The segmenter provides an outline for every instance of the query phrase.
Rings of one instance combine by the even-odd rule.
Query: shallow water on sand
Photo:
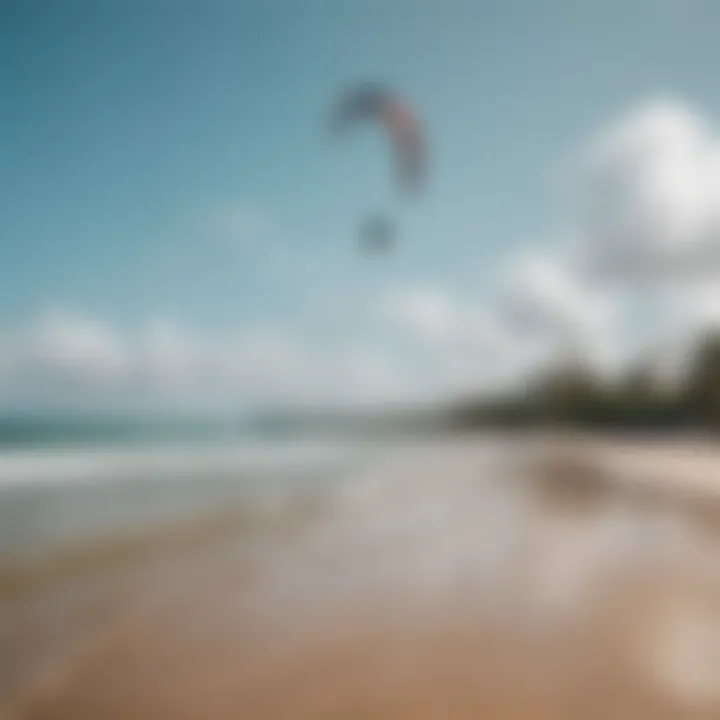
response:
[[[475,439],[398,448],[373,467],[308,493],[299,488],[285,494],[285,502],[258,509],[253,522],[232,526],[166,555],[79,578],[6,606],[6,640],[2,661],[16,667],[45,643],[55,649],[40,673],[29,659],[6,685],[7,717],[22,718],[415,718],[482,717],[505,718],[695,718],[720,716],[720,530],[708,503],[692,505],[603,476],[588,460],[572,466],[573,483],[564,481],[562,463],[545,464],[527,456],[523,441]]]
[[[94,542],[99,538],[217,510],[243,503],[249,498],[288,486],[336,478],[379,449],[368,442],[347,442],[270,441],[258,442],[160,444],[137,447],[77,447],[6,451],[0,454],[0,565],[85,541]]]

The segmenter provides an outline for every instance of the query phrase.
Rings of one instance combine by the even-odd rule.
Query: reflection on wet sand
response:
[[[1,662],[10,667],[22,653],[53,660],[41,673],[27,661],[24,676],[7,684],[5,718],[44,718],[370,718],[715,718],[720,716],[720,576],[716,560],[720,535],[707,531],[711,500],[658,489],[647,480],[634,484],[605,462],[609,449],[535,453],[518,440],[462,440],[401,450],[376,469],[298,505],[277,506],[260,521],[144,563],[131,564],[100,579],[74,578],[67,598],[57,589],[52,603],[47,590],[5,606],[3,630],[14,644],[3,646]],[[67,641],[51,643],[53,621],[73,628]],[[659,450],[648,449],[644,469],[665,466]]]

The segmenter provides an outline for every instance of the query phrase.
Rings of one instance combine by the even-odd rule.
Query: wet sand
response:
[[[321,493],[288,497],[286,502],[257,509],[252,520],[225,524],[221,532],[198,533],[193,540],[87,569],[5,597],[0,606],[0,719],[9,719],[362,718],[720,718],[720,521],[716,525],[713,476],[720,492],[720,458],[711,450],[600,443],[467,438],[398,449],[376,467]],[[702,475],[690,502],[683,479]]]

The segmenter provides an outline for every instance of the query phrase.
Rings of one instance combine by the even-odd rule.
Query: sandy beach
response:
[[[0,719],[5,720],[67,719],[384,718],[715,718],[720,716],[720,524],[720,454],[705,445],[468,437],[406,444],[333,486],[288,492],[285,498],[187,530],[178,530],[108,557],[5,593],[0,604]]]

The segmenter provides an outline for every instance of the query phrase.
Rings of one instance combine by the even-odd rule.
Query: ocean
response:
[[[103,425],[24,422],[14,426],[0,423],[0,566],[125,533],[241,507],[260,496],[302,484],[337,482],[380,450],[383,444],[362,438],[328,439],[252,433],[219,433],[206,428],[156,428],[154,432],[117,424]]]

